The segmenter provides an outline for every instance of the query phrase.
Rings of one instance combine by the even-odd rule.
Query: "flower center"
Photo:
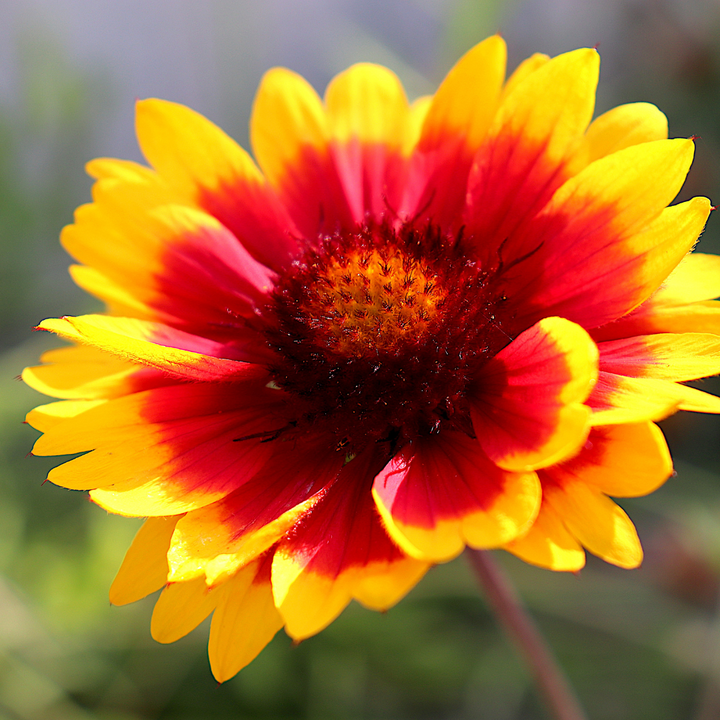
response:
[[[327,351],[350,357],[382,357],[399,350],[421,336],[426,335],[446,299],[446,290],[438,285],[438,276],[419,260],[405,254],[397,247],[375,248],[359,247],[349,254],[336,255],[330,254],[323,267],[318,268],[318,279],[306,288],[297,308],[314,329],[316,341],[320,339]]]
[[[467,408],[467,388],[478,366],[508,342],[495,314],[502,301],[492,278],[465,255],[462,238],[446,237],[433,225],[419,229],[408,223],[397,229],[385,224],[324,238],[299,259],[279,282],[265,315],[267,340],[279,359],[271,369],[276,384],[289,392],[297,400],[297,427],[311,424],[314,430],[325,429],[335,436],[338,446],[357,453],[370,442],[405,443],[448,422],[472,434]]]

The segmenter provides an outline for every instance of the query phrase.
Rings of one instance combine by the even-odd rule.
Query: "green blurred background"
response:
[[[83,173],[84,162],[100,154],[140,160],[133,136],[133,100],[152,95],[188,104],[220,124],[246,146],[250,104],[261,74],[272,65],[284,64],[306,76],[321,92],[334,74],[359,59],[385,63],[400,75],[412,97],[433,90],[460,53],[498,29],[510,43],[511,67],[536,50],[554,54],[581,46],[598,45],[603,58],[598,113],[624,101],[656,102],[669,116],[672,136],[698,135],[696,161],[682,197],[701,194],[720,199],[720,4],[715,0],[517,0],[513,2],[470,0],[205,0],[0,0],[0,546],[0,720],[117,720],[247,718],[385,718],[527,720],[545,717],[525,669],[494,623],[463,558],[433,570],[401,604],[383,616],[353,605],[322,634],[295,646],[281,633],[252,665],[221,687],[211,678],[206,655],[207,625],[170,647],[153,643],[148,632],[153,598],[122,608],[110,608],[106,592],[139,523],[109,515],[88,502],[85,496],[42,483],[53,461],[26,456],[37,433],[21,423],[25,412],[45,399],[22,385],[15,376],[54,341],[30,331],[44,317],[93,311],[98,307],[71,284],[57,236],[76,206],[90,199],[90,183]],[[578,576],[545,572],[498,553],[568,673],[592,720],[713,720],[720,717],[720,616],[717,611],[720,559],[720,418],[682,415],[663,424],[676,458],[677,475],[653,496],[624,503],[637,524],[648,554],[642,570],[626,572],[592,560]],[[700,249],[720,251],[718,219],[712,217]],[[719,390],[715,380],[702,387]]]

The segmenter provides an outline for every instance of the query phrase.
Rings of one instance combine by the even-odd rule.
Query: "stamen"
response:
[[[448,424],[464,432],[473,433],[467,409],[467,387],[478,366],[507,343],[507,337],[495,315],[501,293],[491,277],[468,258],[461,231],[457,237],[446,237],[433,225],[417,228],[408,223],[397,228],[385,224],[324,238],[282,278],[264,315],[268,345],[277,353],[278,363],[270,368],[276,384],[296,399],[297,432],[310,425],[316,432],[320,425],[337,437],[337,446],[357,453],[370,442],[391,442],[395,447]]]

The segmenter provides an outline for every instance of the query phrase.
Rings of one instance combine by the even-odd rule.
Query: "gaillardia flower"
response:
[[[225,681],[251,660],[281,627],[298,640],[326,627],[353,598],[375,610],[393,606],[431,566],[470,548],[505,548],[532,563],[557,570],[578,570],[587,550],[621,567],[636,567],[643,556],[634,526],[609,496],[638,496],[652,491],[672,473],[667,446],[654,422],[679,409],[720,413],[720,399],[679,383],[720,371],[720,259],[691,253],[712,207],[704,197],[671,206],[694,157],[692,140],[668,140],[665,116],[645,102],[618,107],[592,120],[599,61],[593,49],[529,58],[505,81],[505,44],[494,36],[472,49],[453,68],[434,95],[409,104],[398,78],[385,68],[361,63],[335,77],[322,100],[301,77],[279,68],[263,78],[253,109],[250,137],[255,161],[217,127],[184,106],[152,99],[137,105],[137,138],[150,167],[107,158],[90,162],[94,203],[80,208],[61,241],[80,264],[71,269],[78,284],[107,303],[107,313],[46,320],[39,326],[75,344],[49,353],[23,376],[32,387],[63,400],[34,409],[27,420],[43,433],[33,451],[39,455],[84,453],[51,471],[49,480],[67,488],[90,491],[91,500],[112,513],[146,518],[110,590],[113,604],[129,603],[163,587],[152,618],[152,634],[163,643],[182,637],[211,613],[210,660],[215,677]]]

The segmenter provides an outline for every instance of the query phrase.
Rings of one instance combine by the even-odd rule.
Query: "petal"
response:
[[[615,228],[627,231],[644,227],[648,222],[658,216],[668,203],[673,200],[681,188],[693,159],[694,147],[692,140],[672,139],[632,146],[596,161],[566,183],[555,195],[545,214],[557,213],[564,207],[582,208],[586,214],[596,209],[612,208],[613,212],[610,221]]]
[[[643,558],[642,548],[635,529],[627,515],[619,506],[598,490],[581,482],[563,482],[557,485],[548,485],[543,477],[543,492],[549,504],[562,519],[569,532],[589,551],[610,563],[628,569],[639,567]],[[552,469],[543,472],[543,476],[550,476],[554,482],[558,480]]]
[[[692,158],[692,142],[683,140],[666,140],[631,147],[593,163],[563,186],[548,205],[527,227],[527,231],[511,239],[503,251],[509,260],[520,258],[507,275],[508,312],[516,311],[518,327],[523,327],[541,317],[556,313],[590,329],[617,319],[647,299],[693,246],[710,212],[710,204],[704,197],[663,209],[679,190]]]
[[[190,326],[196,325],[204,329],[209,325],[227,323],[237,317],[251,316],[253,308],[266,302],[273,285],[274,275],[267,267],[254,259],[229,230],[209,215],[192,209],[175,206],[166,206],[157,209],[144,223],[163,244],[156,259],[159,267],[146,281],[145,300],[161,311],[179,318]],[[124,283],[139,289],[140,279],[136,273],[134,278],[122,277]]]
[[[554,463],[576,450],[585,440],[589,427],[590,412],[583,404],[597,379],[597,348],[588,335],[581,327],[561,318],[546,318],[518,337],[480,369],[470,401],[473,426],[480,445],[494,463],[508,470],[530,470]]]
[[[548,55],[541,53],[536,53],[522,61],[509,77],[503,89],[503,97],[515,92],[516,87],[530,75],[545,65],[551,59]]]
[[[249,157],[236,143],[214,124],[191,109],[178,104],[156,99],[139,100],[136,105],[136,129],[139,143],[144,155],[156,171],[171,185],[186,190],[188,196],[192,196],[200,184],[212,190],[228,180],[240,177],[256,183],[260,182],[261,176]]]
[[[700,253],[690,253],[684,257],[682,261],[669,276],[653,297],[656,303],[666,305],[676,305],[714,299],[720,296],[720,256]]]
[[[486,134],[495,114],[505,74],[507,52],[505,42],[498,34],[478,44],[464,55],[449,72],[435,94],[427,114],[418,145],[421,151],[430,152],[455,139],[462,140],[471,155],[479,146]]]
[[[465,201],[467,177],[474,154],[486,135],[497,109],[505,73],[506,47],[501,36],[493,36],[478,44],[462,57],[450,71],[435,94],[429,106],[409,172],[406,196],[400,211],[408,217],[426,216],[441,225],[450,224],[460,213]]]
[[[96,158],[86,163],[86,173],[97,180],[104,179],[122,180],[133,182],[151,179],[155,174],[152,170],[136,162],[111,158]]]
[[[672,462],[663,434],[657,426],[649,422],[644,422],[594,428],[581,452],[573,458],[554,467],[551,472],[555,478],[580,481],[592,486],[604,493],[616,497],[635,497],[647,495],[657,489],[669,478],[673,471]]]
[[[81,265],[71,265],[68,270],[75,284],[88,293],[102,300],[105,304],[107,313],[111,315],[153,320],[166,319],[149,305],[136,297],[134,292],[128,289],[121,284],[112,280],[97,269]]]
[[[442,562],[457,556],[467,545],[478,548],[498,547],[524,531],[534,518],[540,503],[540,489],[535,473],[514,473],[501,470],[486,457],[477,441],[462,433],[447,432],[403,448],[374,479],[373,493],[379,512],[390,535],[408,555],[432,562]]]
[[[79,399],[95,399],[116,397],[169,383],[169,376],[153,368],[139,366],[91,346],[80,346],[56,349],[42,354],[41,361],[46,364],[23,369],[22,380],[35,390],[58,398]]]
[[[151,621],[151,634],[154,640],[161,643],[172,643],[185,636],[199,625],[215,608],[222,592],[222,587],[209,589],[201,578],[187,582],[170,584],[164,589],[156,603]]]
[[[148,183],[122,183],[102,181],[95,184],[94,190],[100,198],[98,202],[81,206],[75,211],[75,222],[62,230],[61,239],[64,248],[78,261],[113,277],[119,281],[125,278],[132,278],[136,272],[143,277],[162,269],[158,257],[164,244],[164,236],[157,236],[158,224],[152,213],[160,206],[173,201],[169,195],[148,200]]]
[[[358,573],[353,584],[352,594],[354,599],[366,607],[374,611],[385,612],[398,603],[419,581],[430,567],[427,563],[405,556],[393,549],[389,541],[385,547],[385,559],[376,559],[368,564],[363,571]],[[378,522],[376,518],[373,524],[375,528]]]
[[[320,497],[321,490],[334,481],[344,462],[344,455],[335,451],[326,441],[284,441],[280,439],[271,443],[273,455],[255,476],[225,498],[203,509],[189,513],[178,523],[168,557],[170,568],[169,581],[187,580],[204,573],[209,584],[215,584],[220,577],[235,571],[268,548],[293,527]]]
[[[538,59],[533,69],[521,80],[517,78],[504,97],[490,134],[510,134],[516,137],[522,137],[532,145],[539,147],[544,146],[546,156],[550,159],[564,158],[568,147],[574,143],[578,135],[584,132],[591,120],[595,104],[595,94],[599,73],[599,56],[594,49],[579,49],[556,57],[548,61]]]
[[[707,301],[674,306],[655,304],[652,298],[629,314],[614,323],[609,323],[593,330],[592,335],[597,342],[653,333],[683,333],[695,331],[720,335],[720,301]]]
[[[197,113],[181,105],[150,98],[136,104],[136,131],[143,154],[162,177],[178,193],[213,215],[238,238],[253,256],[270,267],[283,267],[297,250],[296,233],[293,225],[247,153],[215,125]]]
[[[634,527],[624,511],[606,496],[605,492],[628,496],[647,494],[662,484],[672,471],[671,461],[661,433],[650,423],[593,429],[584,449],[575,458],[538,472],[543,488],[543,504],[537,521],[527,536],[509,545],[507,549],[534,564],[561,570],[577,570],[584,564],[584,555],[578,544],[611,563],[628,568],[637,567],[642,560],[642,550]]]
[[[282,68],[275,68],[266,73],[262,80],[254,102],[250,124],[251,145],[260,165],[302,234],[309,240],[315,240],[321,232],[333,232],[339,227],[351,227],[353,223],[352,212],[330,152],[330,130],[324,106],[312,87],[301,76]]]
[[[204,353],[224,354],[227,350],[226,346],[160,324],[133,318],[119,318],[100,315],[86,315],[86,316],[44,320],[37,328],[55,333],[64,338],[76,342],[86,343],[100,350],[110,353],[123,360],[148,366],[179,379],[229,382],[233,382],[253,371],[254,365],[220,357],[212,357]]]
[[[566,528],[561,518],[547,501],[543,501],[539,513],[528,533],[506,545],[505,549],[519,557],[526,562],[556,571],[577,572],[585,566],[585,553],[581,545]]]
[[[274,605],[271,584],[270,572],[272,555],[268,555],[244,568],[221,586],[211,625],[208,650],[211,669],[218,682],[224,682],[232,677],[255,658],[283,625],[282,619]]]
[[[93,270],[74,270],[86,288],[116,308],[130,308],[130,314],[166,321],[170,317],[174,326],[204,334],[218,334],[224,327],[231,338],[240,320],[253,315],[253,308],[264,303],[273,285],[274,274],[247,252],[229,230],[208,214],[192,208],[167,204],[149,209],[120,188],[113,188],[111,192],[100,195],[95,204],[77,212],[75,224],[64,228],[62,239],[67,250]]]
[[[109,592],[110,602],[114,605],[123,605],[134,602],[158,590],[167,584],[168,569],[167,554],[171,539],[178,517],[156,517],[147,519],[139,530],[125,556],[121,566],[112,584]]]
[[[307,81],[299,75],[284,68],[274,68],[267,72],[262,79],[254,101],[250,126],[251,145],[256,158],[265,175],[274,187],[281,187],[287,175],[297,163],[303,151],[311,150],[320,155],[326,152],[329,141],[328,122],[322,101]]]
[[[709,332],[720,335],[720,303],[711,301],[720,295],[720,257],[698,253],[688,253],[658,290],[645,302],[628,315],[615,322],[597,329],[593,334],[599,341],[660,332]]]
[[[422,129],[433,100],[433,96],[428,96],[417,97],[410,105],[408,121],[405,136],[402,141],[403,143],[403,155],[410,156],[417,145],[421,135]]]
[[[651,378],[633,378],[601,371],[596,385],[586,403],[593,409],[592,422],[594,426],[652,420],[661,420],[679,410],[720,414],[720,399],[702,391],[673,382]]]
[[[46,404],[35,408],[29,412],[26,418],[26,422],[34,428],[45,434],[67,419],[78,415],[105,402],[104,400],[78,400],[76,401],[64,401]]]
[[[641,336],[599,343],[601,370],[618,375],[652,378],[663,380],[686,381],[714,375],[720,373],[720,337],[711,334],[686,332],[678,334],[668,333]]]
[[[278,415],[277,392],[253,387],[248,382],[231,392],[216,386],[191,385],[166,388],[140,393],[97,406],[76,417],[67,419],[47,432],[36,443],[36,454],[57,454],[93,450],[52,470],[47,478],[56,484],[76,489],[98,488],[90,494],[96,502],[110,511],[133,516],[174,515],[207,505],[220,499],[253,477],[272,452],[261,439],[285,423]]]
[[[302,524],[282,541],[273,560],[272,580],[275,603],[285,622],[288,634],[296,640],[311,636],[331,623],[354,596],[376,609],[386,609],[396,602],[414,586],[427,569],[427,564],[408,557],[397,548],[387,536],[373,503],[370,490],[373,476],[377,473],[378,460],[372,452],[366,452],[346,464],[338,480],[308,514]]]
[[[486,261],[497,261],[496,254],[503,241],[540,210],[570,175],[566,165],[587,127],[593,114],[600,59],[594,50],[584,49],[561,55],[545,63],[516,84],[504,97],[485,142],[476,154],[468,182],[464,223],[468,236],[475,239],[477,250]],[[515,249],[511,246],[503,249],[503,259],[513,260]]]
[[[110,461],[133,469],[127,478],[119,479],[120,472],[109,468],[102,479],[103,485],[90,491],[90,499],[110,512],[132,516],[149,516],[179,514],[203,507],[221,499],[251,478],[266,461],[270,452],[260,439],[243,441],[243,436],[262,436],[268,422],[262,409],[255,408],[255,412],[227,412],[220,421],[208,417],[161,425],[156,439],[151,436],[144,451],[146,457],[138,457],[138,450],[129,451],[127,459],[121,456],[122,447],[100,448],[87,456],[91,461],[82,462],[83,458],[74,461],[76,475],[87,474],[99,466],[104,468]],[[59,484],[66,484],[58,469],[49,475],[50,480]]]
[[[151,168],[128,161],[101,158],[89,162],[86,166],[87,172],[97,180],[92,187],[93,204],[107,204],[111,208],[118,196],[122,197],[122,202],[136,211],[150,212],[153,208],[174,202],[193,206],[193,203],[188,200],[160,175]],[[85,212],[93,205],[82,205],[76,211],[76,216]]]
[[[336,76],[328,86],[325,97],[329,127],[334,142],[341,145],[355,140],[368,145],[381,144],[391,148],[397,148],[403,145],[409,108],[403,87],[396,75],[385,67],[368,63],[360,63],[353,66]]]
[[[655,106],[649,103],[639,102],[616,107],[598,117],[591,123],[583,140],[570,164],[571,173],[575,174],[594,161],[630,146],[652,141],[667,139],[668,125],[666,116]]]
[[[402,152],[410,121],[409,107],[402,85],[395,74],[380,66],[369,64],[357,64],[335,77],[328,87],[326,93],[327,114],[332,141],[332,153],[355,222],[362,222],[368,213],[379,220],[389,207],[397,208],[404,183],[405,156]]]

